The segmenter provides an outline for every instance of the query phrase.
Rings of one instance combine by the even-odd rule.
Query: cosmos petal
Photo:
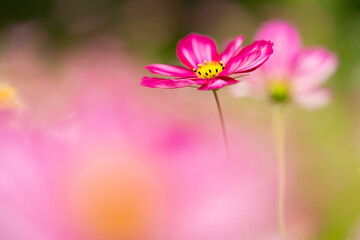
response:
[[[315,88],[321,84],[329,77],[333,74],[336,69],[338,65],[338,60],[336,56],[327,50],[323,48],[318,47],[304,50],[300,52],[294,61],[294,66],[291,75],[295,89],[302,91]]]
[[[227,45],[226,49],[222,52],[219,59],[226,65],[228,62],[240,52],[243,41],[243,37],[241,36],[239,36],[237,37]]]
[[[291,68],[293,60],[296,55],[300,50],[301,46],[301,39],[299,34],[296,28],[292,25],[284,21],[279,20],[276,20],[265,23],[263,26],[261,26],[256,35],[256,40],[268,40],[274,43],[273,50],[274,48],[274,52],[270,59],[261,67],[261,71],[265,73],[268,77],[273,78],[282,78],[289,75],[289,71]]]
[[[163,64],[152,64],[147,66],[146,65],[145,69],[148,69],[151,73],[158,74],[175,77],[192,77],[197,75],[192,71],[188,69],[181,67]]]
[[[324,106],[330,102],[332,95],[331,91],[328,89],[318,89],[310,91],[299,94],[295,94],[294,99],[294,101],[306,108],[311,109],[316,109]]]
[[[269,41],[256,41],[250,45],[249,45],[242,49],[240,53],[227,64],[225,70],[220,74],[223,76],[228,75],[234,73],[241,73],[250,72],[256,69],[266,62],[270,56],[273,52],[272,45],[274,44]]]
[[[191,69],[196,68],[198,64],[203,64],[205,60],[209,62],[212,61],[217,61],[219,57],[217,50],[215,41],[209,37],[193,33],[188,35],[184,38],[179,41],[177,48],[177,55],[179,59],[183,64]]]
[[[195,84],[199,84],[195,81],[198,79],[167,79],[159,78],[143,77],[141,83],[142,87],[143,86],[154,88],[162,88],[169,89],[186,87]]]
[[[209,79],[197,90],[212,90],[219,89],[228,85],[231,85],[240,82],[230,77],[223,76],[219,76],[213,79]]]

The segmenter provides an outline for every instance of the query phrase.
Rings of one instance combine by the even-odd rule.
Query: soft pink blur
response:
[[[215,117],[210,120],[198,113],[196,120],[188,120],[171,111],[174,94],[150,93],[150,89],[142,88],[138,82],[141,76],[139,64],[109,38],[103,37],[92,41],[80,49],[63,55],[55,70],[50,70],[45,63],[34,57],[31,47],[22,55],[18,49],[8,50],[5,56],[11,56],[14,65],[9,64],[8,78],[21,92],[26,90],[25,103],[30,102],[22,112],[1,112],[0,136],[0,238],[9,240],[118,239],[135,240],[158,239],[171,240],[190,239],[207,240],[244,238],[246,228],[250,236],[258,239],[274,232],[275,176],[266,158],[271,153],[260,136],[248,129],[229,127],[232,153],[232,162],[226,160],[219,131],[215,106],[213,113]],[[203,109],[205,101],[195,101],[195,108]],[[62,107],[46,103],[48,96]],[[27,72],[28,81],[19,82],[19,75],[24,79]],[[40,90],[34,82],[44,83]],[[63,96],[56,90],[55,86],[60,88]],[[37,101],[39,93],[43,101]]]

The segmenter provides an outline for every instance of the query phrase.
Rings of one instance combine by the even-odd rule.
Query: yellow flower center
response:
[[[208,63],[207,61],[204,61],[204,64],[198,64],[198,68],[196,69],[195,67],[193,70],[200,78],[209,79],[215,78],[215,77],[219,75],[219,73],[223,71],[225,68],[225,66],[222,61],[216,62],[218,61],[213,61]]]
[[[12,108],[16,108],[18,105],[19,107],[19,101],[17,95],[16,89],[9,85],[5,84],[0,84],[0,110],[3,109],[1,110]]]
[[[289,101],[291,96],[290,95],[290,87],[288,83],[285,82],[287,81],[281,80],[274,80],[276,81],[272,81],[269,86],[269,91],[270,97],[273,101],[281,103],[284,103]]]

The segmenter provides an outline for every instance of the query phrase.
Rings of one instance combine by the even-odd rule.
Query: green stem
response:
[[[276,148],[278,168],[278,174],[279,178],[278,183],[278,222],[279,230],[281,235],[281,239],[284,240],[286,239],[285,215],[285,185],[286,181],[285,150],[285,121],[284,106],[280,104],[277,106],[275,106],[273,118],[273,123],[274,133],[276,140]]]
[[[228,138],[227,136],[225,124],[222,110],[218,96],[217,91],[218,90],[213,90],[213,91],[217,106],[220,120],[222,129],[223,138],[226,150],[227,158],[229,159],[230,154],[229,153]]]

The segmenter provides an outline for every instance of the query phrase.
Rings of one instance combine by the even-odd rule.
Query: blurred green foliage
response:
[[[50,0],[1,0],[0,5],[0,29],[5,29],[10,25],[30,21],[34,21],[38,23],[52,36],[55,43],[70,42],[85,39],[91,35],[105,32],[116,34],[133,50],[143,55],[165,61],[175,61],[174,50],[179,39],[188,33],[194,31],[206,34],[210,34],[216,39],[223,40],[229,36],[240,34],[245,35],[246,39],[251,39],[253,33],[258,25],[271,18],[283,18],[291,21],[298,26],[303,35],[305,45],[325,45],[340,55],[341,65],[336,77],[338,80],[331,83],[339,94],[347,94],[354,86],[358,86],[359,70],[360,61],[358,57],[360,53],[360,47],[358,43],[360,36],[360,1],[356,0],[260,0],[256,1],[250,0],[207,1],[203,0],[175,0],[171,1],[161,0]],[[222,31],[218,28],[228,29]],[[211,30],[212,27],[218,30]]]

